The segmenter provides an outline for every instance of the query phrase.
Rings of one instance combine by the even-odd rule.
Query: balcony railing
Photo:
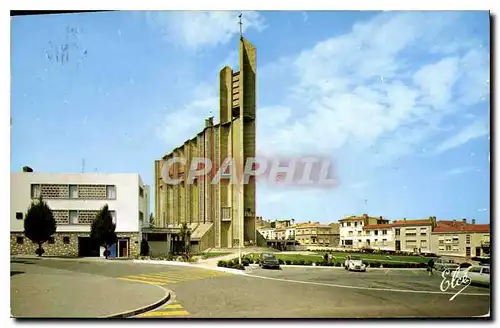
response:
[[[481,241],[481,247],[490,247],[490,242],[488,241]]]

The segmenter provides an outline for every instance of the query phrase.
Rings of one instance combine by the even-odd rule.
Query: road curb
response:
[[[344,269],[343,265],[339,267],[335,266],[315,266],[309,265],[311,266],[301,265],[280,265],[281,267],[286,268],[300,268],[329,269]],[[367,270],[425,270],[425,268],[382,268],[368,267]],[[250,264],[250,267],[254,268],[255,267],[259,267],[258,264]]]
[[[115,314],[109,316],[101,317],[104,319],[121,319],[138,315],[152,310],[168,302],[171,298],[171,292],[168,290],[158,285],[154,285],[161,289],[165,291],[165,296],[159,300],[153,303],[143,307],[128,311]]]
[[[201,264],[181,262],[170,261],[152,260],[134,260],[133,263],[144,264],[151,264],[166,265],[181,266],[194,268],[205,269],[224,272],[228,273],[244,275],[245,274],[245,270],[240,270],[220,267],[210,266]]]

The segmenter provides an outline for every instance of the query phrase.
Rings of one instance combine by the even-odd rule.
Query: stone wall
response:
[[[78,257],[78,237],[89,237],[91,233],[85,232],[58,232],[54,234],[54,243],[52,244],[48,242],[44,243],[42,247],[45,251],[44,256],[70,256]],[[10,255],[36,255],[35,251],[39,246],[31,241],[25,237],[23,232],[12,232],[10,238]],[[132,233],[122,232],[117,234],[118,238],[130,238],[129,245],[129,250],[130,256],[134,256],[139,255],[140,251],[139,237],[139,233]],[[17,244],[17,237],[23,237],[23,244]],[[64,237],[69,237],[69,244],[64,243]]]

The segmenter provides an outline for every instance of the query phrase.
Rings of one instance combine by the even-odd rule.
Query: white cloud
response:
[[[460,167],[449,170],[445,172],[446,177],[447,176],[451,176],[464,174],[468,172],[472,171],[476,168],[475,167],[469,166],[465,167]]]
[[[239,34],[239,12],[229,11],[183,11],[179,12],[163,12],[147,13],[148,20],[153,26],[161,29],[169,40],[191,49],[198,49],[202,47],[214,46],[218,44],[225,44],[231,40],[234,36]],[[243,32],[252,29],[259,31],[265,29],[264,18],[258,12],[252,11],[247,11],[242,13],[242,28]]]
[[[441,153],[452,149],[460,146],[472,140],[485,136],[489,134],[489,129],[488,122],[484,119],[479,119],[467,126],[454,135],[444,141],[436,147],[436,152]]]
[[[210,115],[217,117],[219,102],[215,88],[203,84],[194,90],[193,95],[193,101],[178,109],[168,109],[163,121],[159,123],[156,133],[159,138],[165,141],[166,146],[172,148],[180,146],[187,140],[193,137],[204,128],[204,119]]]
[[[257,132],[258,151],[262,153],[308,154],[315,153],[330,154],[349,145],[365,153],[376,148],[377,156],[369,163],[382,164],[413,152],[419,152],[423,144],[443,131],[442,123],[448,116],[464,111],[464,106],[485,103],[485,99],[476,95],[489,93],[483,77],[489,74],[488,48],[482,48],[459,52],[465,48],[456,45],[446,51],[433,50],[432,55],[428,55],[433,45],[451,42],[446,36],[459,21],[456,14],[398,12],[380,14],[371,20],[356,24],[350,32],[319,42],[314,46],[295,55],[289,55],[260,68],[259,86],[263,91],[272,87],[273,92],[286,81],[288,85],[284,93],[275,94],[276,103],[259,104]],[[185,117],[187,112],[198,115],[191,124],[190,118],[172,128],[185,130],[192,128],[187,137],[197,132],[195,126],[202,126],[205,113],[201,103],[217,105],[217,94],[215,89],[213,94],[187,106],[179,117]],[[446,141],[438,148],[442,151],[460,145],[468,137],[478,133],[477,127]],[[474,72],[464,69],[466,63]],[[226,40],[219,34],[218,41]],[[463,38],[466,45],[470,40]]]

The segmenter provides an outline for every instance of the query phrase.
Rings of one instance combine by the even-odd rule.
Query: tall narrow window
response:
[[[73,199],[79,198],[78,197],[78,187],[75,185],[70,185],[69,188],[69,197]]]
[[[70,224],[78,224],[78,212],[73,210],[68,212],[70,213],[69,214]]]
[[[113,223],[116,224],[117,220],[116,222],[116,211],[109,211],[111,215]]]
[[[32,184],[31,187],[31,198],[39,198],[41,193],[41,185],[37,184]]]
[[[110,185],[106,187],[107,200],[108,199],[116,199],[116,187],[111,185]]]

